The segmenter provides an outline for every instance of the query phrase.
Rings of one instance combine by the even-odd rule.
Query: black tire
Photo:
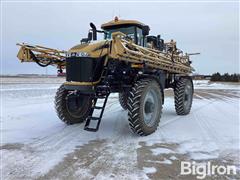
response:
[[[185,78],[180,78],[176,83],[176,85],[174,89],[175,107],[176,113],[179,115],[185,115],[189,114],[189,113],[191,109],[193,97],[193,84],[191,79]]]
[[[122,92],[120,93],[119,94],[119,102],[121,106],[124,110],[127,110],[128,97],[127,94],[128,93]]]
[[[91,110],[92,105],[93,103],[93,99],[92,101],[91,97],[82,95],[78,95],[71,93],[71,91],[65,89],[64,86],[65,85],[61,85],[57,91],[56,93],[55,100],[55,107],[58,117],[65,123],[71,125],[69,124],[74,124],[84,122],[88,116]]]
[[[151,134],[156,131],[157,128],[159,124],[162,112],[162,96],[159,84],[154,80],[153,79],[145,78],[146,79],[141,79],[137,81],[136,81],[129,94],[128,99],[128,107],[129,125],[132,131],[137,134],[143,136],[145,136]],[[149,97],[151,97],[148,93],[152,94],[152,98]],[[153,102],[149,101],[154,101],[154,104]]]

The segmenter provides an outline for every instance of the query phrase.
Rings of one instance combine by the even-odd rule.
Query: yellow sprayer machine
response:
[[[56,93],[55,100],[55,107],[59,118],[67,124],[72,124],[85,122],[85,130],[92,131],[98,131],[108,97],[110,93],[119,93],[119,101],[123,109],[128,110],[128,115],[129,125],[133,132],[142,136],[151,134],[157,129],[162,113],[162,106],[164,103],[164,89],[169,88],[174,88],[175,107],[177,115],[186,115],[190,112],[193,96],[193,83],[190,75],[193,70],[189,56],[194,55],[199,53],[185,54],[177,47],[175,41],[165,42],[160,35],[156,36],[149,35],[150,27],[140,22],[133,20],[121,20],[116,17],[113,21],[101,25],[101,30],[98,30],[94,24],[90,22],[90,29],[87,38],[83,38],[79,44],[66,51],[26,44],[16,44],[21,46],[17,56],[21,62],[34,62],[43,67],[50,65],[56,66],[60,73],[66,68],[66,82],[60,86]],[[105,36],[103,40],[97,42],[97,36],[99,32]],[[98,116],[94,115],[94,111],[99,111]]]

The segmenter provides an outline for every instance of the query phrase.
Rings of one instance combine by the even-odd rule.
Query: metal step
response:
[[[92,120],[99,120],[101,118],[97,117],[88,117]]]
[[[92,108],[90,112],[91,112],[89,116],[86,120],[86,123],[84,129],[85,130],[89,131],[94,132],[98,131],[100,123],[101,123],[101,121],[103,114],[107,101],[109,94],[107,94],[100,96],[96,96],[96,99],[95,103]],[[103,106],[96,106],[97,100],[98,99],[104,99],[104,101],[102,105]],[[95,110],[101,110],[99,117],[93,116]],[[94,121],[95,127],[91,127],[91,121]]]
[[[102,109],[104,107],[96,106],[95,105],[94,109]]]

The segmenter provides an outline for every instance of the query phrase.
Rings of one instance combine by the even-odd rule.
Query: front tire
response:
[[[185,115],[189,114],[189,113],[191,109],[193,97],[193,84],[191,79],[185,78],[180,78],[176,83],[176,85],[174,89],[175,109],[177,114],[180,115]]]
[[[159,124],[162,111],[162,96],[159,84],[153,79],[144,78],[146,79],[141,79],[137,81],[136,82],[132,88],[128,100],[128,107],[129,125],[132,131],[137,134],[143,136],[145,136],[151,134],[156,131],[157,128]]]
[[[119,102],[121,106],[124,110],[127,110],[127,107],[128,97],[126,92],[122,92],[120,93],[119,94]]]
[[[73,93],[73,91],[68,90],[64,88],[64,85],[61,85],[57,91],[56,93],[55,100],[55,108],[58,116],[64,123],[69,124],[74,124],[84,122],[90,113],[93,102],[93,101],[90,96],[82,95]]]

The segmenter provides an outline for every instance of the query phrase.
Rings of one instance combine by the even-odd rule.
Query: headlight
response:
[[[69,52],[65,55],[68,57],[89,57],[89,54],[86,52]]]

